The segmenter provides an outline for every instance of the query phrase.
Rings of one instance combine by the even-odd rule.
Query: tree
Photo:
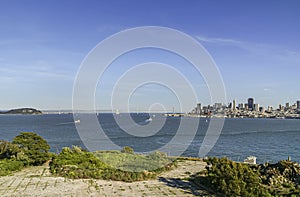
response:
[[[20,135],[19,135],[14,138],[12,143],[18,145],[21,150],[23,150],[24,155],[21,158],[25,165],[40,165],[44,163],[48,160],[49,160],[51,156],[49,152],[50,147],[46,140],[45,140],[40,136],[32,132],[21,132]]]

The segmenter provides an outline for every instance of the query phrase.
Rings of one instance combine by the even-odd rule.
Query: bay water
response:
[[[217,142],[207,155],[208,156],[227,157],[236,161],[242,161],[248,156],[256,156],[258,163],[271,162],[287,159],[289,155],[293,161],[300,162],[300,119],[256,119],[226,118],[224,126]],[[137,152],[150,152],[160,148],[166,144],[170,143],[176,136],[177,140],[176,143],[172,149],[183,149],[182,156],[188,156],[197,157],[202,143],[207,131],[210,119],[205,118],[183,117],[165,117],[161,114],[150,115],[145,113],[135,114],[129,114],[136,124],[142,126],[148,124],[149,121],[154,122],[164,118],[164,125],[155,134],[144,137],[129,134],[121,128],[115,120],[113,114],[105,113],[98,116],[99,123],[108,138],[118,147],[128,146],[132,147]],[[64,147],[69,147],[73,145],[85,147],[76,128],[76,124],[84,124],[77,120],[75,124],[73,114],[45,114],[43,115],[0,115],[0,140],[6,140],[10,141],[21,132],[34,132],[46,139],[50,145],[52,152],[59,152]],[[182,134],[178,136],[178,128],[182,120],[189,121],[199,121],[199,125],[196,129],[196,133],[190,132],[189,125],[185,126]],[[122,119],[126,115],[120,114],[117,118]],[[129,130],[132,123],[127,124]],[[106,147],[105,149],[109,150],[113,147]]]

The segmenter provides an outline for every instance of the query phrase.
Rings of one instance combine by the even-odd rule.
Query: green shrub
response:
[[[13,172],[21,170],[23,167],[23,162],[13,159],[4,159],[0,160],[0,176],[4,176],[9,175]]]
[[[12,158],[16,158],[17,156],[22,154],[23,153],[21,149],[20,150],[19,146],[10,142],[1,140],[0,143],[0,159],[5,159],[5,158],[9,159]]]
[[[130,146],[127,146],[123,147],[124,148],[120,151],[123,153],[133,154],[134,153],[133,148],[129,147]]]
[[[12,143],[16,145],[21,149],[24,154],[20,157],[20,161],[21,159],[25,165],[40,165],[44,163],[49,160],[51,156],[48,151],[49,151],[50,147],[46,140],[45,140],[40,136],[34,133],[30,132],[20,132],[22,133],[14,138]]]
[[[100,178],[102,177],[102,173],[107,167],[107,165],[102,162],[96,157],[91,153],[84,150],[78,147],[74,146],[71,148],[63,148],[61,153],[54,158],[53,159],[50,163],[50,171],[54,174],[70,178]]]
[[[41,137],[34,133],[28,132],[23,132],[14,138],[12,142],[5,141],[1,140],[0,143],[0,176],[8,175],[13,172],[21,170],[24,166],[31,165],[39,165],[44,163],[51,158],[51,154],[47,152],[49,151],[50,147],[47,142]]]
[[[71,148],[63,148],[61,153],[53,158],[50,164],[50,171],[54,174],[70,178],[96,178],[110,180],[115,180],[128,182],[139,181],[148,179],[155,178],[157,174],[169,168],[172,164],[171,160],[168,160],[168,167],[163,166],[165,165],[160,164],[160,160],[165,161],[168,159],[165,154],[161,153],[156,153],[148,158],[148,156],[135,154],[134,155],[133,151],[129,153],[123,153],[119,151],[98,151],[94,153],[89,152],[85,151],[78,147],[75,146]],[[151,157],[156,159],[157,160],[150,159]]]
[[[249,164],[239,163],[233,162],[226,158],[209,158],[207,161],[208,165],[210,165],[207,176],[211,185],[213,189],[227,196],[270,196],[269,192],[262,186],[262,182],[258,171],[252,169]]]
[[[102,161],[106,163],[109,167],[103,173],[103,179],[107,179],[123,181],[128,182],[145,180],[155,178],[158,174],[162,172],[170,169],[176,165],[176,162],[171,159],[167,157],[165,153],[159,152],[152,153],[148,155],[144,155],[131,153],[126,153],[122,151],[97,151],[93,154],[96,156]]]

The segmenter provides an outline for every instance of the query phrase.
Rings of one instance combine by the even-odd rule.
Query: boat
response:
[[[80,123],[80,120],[75,120],[74,123],[77,124],[75,123]]]

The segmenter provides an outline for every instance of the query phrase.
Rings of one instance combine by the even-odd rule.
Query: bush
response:
[[[107,167],[107,165],[102,162],[96,157],[91,153],[84,150],[78,147],[74,146],[71,148],[63,148],[61,153],[53,159],[50,163],[50,171],[54,174],[70,178],[100,178],[102,177],[102,173]]]
[[[230,160],[226,158],[217,159],[219,158],[210,158],[206,161],[210,167],[208,170],[207,176],[212,188],[217,191],[227,196],[270,196],[268,190],[263,187],[261,183],[262,183],[259,172],[256,171],[251,168],[250,165],[242,163],[237,163]]]
[[[48,152],[50,148],[47,142],[41,137],[34,133],[28,132],[23,132],[14,138],[12,142],[5,141],[1,140],[0,143],[0,176],[8,175],[13,172],[21,170],[24,166],[33,165],[39,165],[44,163],[51,158],[51,153]]]
[[[165,162],[168,158],[162,153],[156,153],[151,156],[153,159],[148,158],[148,156],[140,155],[132,153],[122,153],[119,151],[98,151],[94,153],[88,152],[78,147],[75,146],[71,148],[63,148],[61,153],[54,158],[50,163],[50,169],[51,173],[62,176],[70,178],[92,178],[123,181],[128,182],[139,181],[154,178],[158,175],[157,174],[169,168],[173,163],[169,160],[167,167],[159,164],[159,159],[163,159]],[[155,158],[157,160],[152,160]]]
[[[134,153],[133,148],[126,146],[124,147],[123,148],[121,151],[123,153],[133,154]]]
[[[108,179],[128,182],[145,180],[155,178],[158,174],[162,172],[170,169],[176,165],[176,162],[166,156],[166,154],[161,152],[155,152],[148,155],[144,155],[131,153],[126,153],[122,151],[97,151],[93,154],[96,156],[102,161],[108,164],[110,167],[103,171],[103,179]]]
[[[4,159],[0,160],[0,176],[3,176],[10,175],[12,172],[21,170],[23,167],[23,162],[13,159]]]
[[[46,140],[45,140],[40,136],[34,133],[30,132],[20,132],[22,133],[14,138],[12,143],[17,145],[21,149],[24,154],[20,157],[20,161],[21,159],[25,165],[40,165],[44,163],[49,160],[51,156],[48,151],[49,151],[50,147]]]
[[[20,149],[18,145],[14,144],[10,143],[12,142],[4,141],[0,141],[0,159],[3,159],[8,158],[6,159],[16,158],[17,156],[22,154],[22,150]]]

